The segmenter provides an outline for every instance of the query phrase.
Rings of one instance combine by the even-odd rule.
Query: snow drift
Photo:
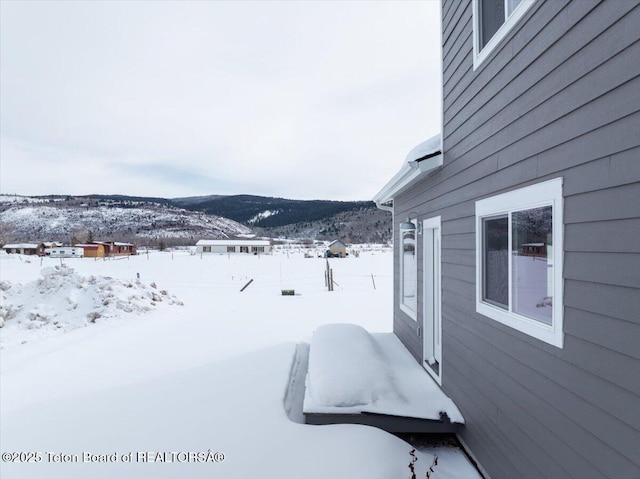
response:
[[[175,296],[170,294],[165,290],[159,290],[154,283],[147,285],[138,281],[128,281],[102,276],[83,276],[67,265],[63,264],[44,268],[39,279],[23,285],[6,281],[0,281],[0,325],[4,330],[0,338],[0,345],[4,347],[19,342],[24,342],[34,338],[71,330],[111,318],[119,318],[125,315],[138,315],[153,310],[160,304],[181,305]],[[6,334],[7,328],[16,328],[10,334]],[[25,333],[20,335],[19,329]]]

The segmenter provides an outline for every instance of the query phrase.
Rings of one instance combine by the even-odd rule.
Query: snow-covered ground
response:
[[[354,425],[308,426],[290,420],[284,405],[298,343],[310,341],[315,330],[326,323],[354,323],[374,333],[390,332],[392,324],[392,256],[390,250],[364,250],[357,257],[330,260],[337,286],[329,293],[324,286],[325,259],[305,258],[302,250],[283,250],[272,256],[192,255],[188,251],[158,253],[114,260],[39,258],[0,254],[1,310],[6,322],[0,330],[0,447],[3,454],[0,469],[1,478],[161,478],[165,477],[284,478],[410,478],[411,445],[375,428]],[[434,450],[440,458],[433,479],[471,479],[480,477],[457,449]],[[432,454],[420,452],[415,466],[420,478],[432,463]],[[295,296],[281,296],[282,289],[295,289]]]

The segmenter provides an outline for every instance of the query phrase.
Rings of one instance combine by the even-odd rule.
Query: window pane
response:
[[[552,206],[545,207],[515,212],[512,215],[512,290],[513,298],[512,311],[549,325],[552,323],[553,276],[552,237]]]
[[[413,311],[417,311],[417,258],[416,253],[415,230],[402,231],[402,270],[403,274],[402,283],[402,303]]]
[[[515,9],[521,2],[523,0],[507,0],[507,17],[510,16]]]
[[[484,220],[484,246],[483,283],[484,281],[483,299],[502,307],[508,310],[508,216]]]
[[[480,34],[481,47],[485,46],[495,34],[504,22],[506,17],[504,7],[504,0],[480,0]]]

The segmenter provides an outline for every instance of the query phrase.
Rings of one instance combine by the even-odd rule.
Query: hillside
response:
[[[257,234],[263,236],[323,240],[331,241],[338,238],[349,243],[385,243],[392,240],[391,221],[391,213],[380,210],[375,207],[365,207],[354,210],[343,212],[315,221],[304,221],[288,225],[273,227],[258,227],[254,228]]]
[[[215,195],[172,199],[117,195],[70,196],[66,195],[31,197],[0,194],[0,242],[46,241],[79,242],[86,241],[88,237],[135,242],[139,244],[153,244],[162,240],[165,245],[192,244],[203,237],[212,239],[254,234],[276,238],[326,240],[339,238],[349,242],[385,242],[391,239],[391,215],[376,208],[372,202],[349,202],[318,200],[308,201],[245,195],[225,196]]]
[[[242,223],[263,228],[284,226],[299,223],[327,219],[339,213],[354,211],[375,206],[373,202],[359,201],[346,202],[342,201],[316,200],[298,200],[248,195],[235,195],[233,196],[224,196],[177,199],[171,200],[177,204],[183,204],[184,208],[195,211],[200,211],[229,218]]]
[[[9,197],[3,196],[0,202],[0,240],[4,243],[14,241],[31,241],[40,240],[69,242],[86,241],[90,234],[94,239],[110,239],[135,242],[141,244],[163,240],[165,244],[192,243],[203,237],[215,239],[251,233],[251,229],[232,220],[212,215],[184,210],[165,203],[127,199],[117,199],[77,197],[57,197],[41,198]]]

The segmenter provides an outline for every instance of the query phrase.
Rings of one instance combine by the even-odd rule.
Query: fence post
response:
[[[325,275],[326,279],[326,285],[328,289],[328,291],[331,291],[332,289],[331,279],[330,272],[330,267],[328,259],[326,261],[326,271]]]

